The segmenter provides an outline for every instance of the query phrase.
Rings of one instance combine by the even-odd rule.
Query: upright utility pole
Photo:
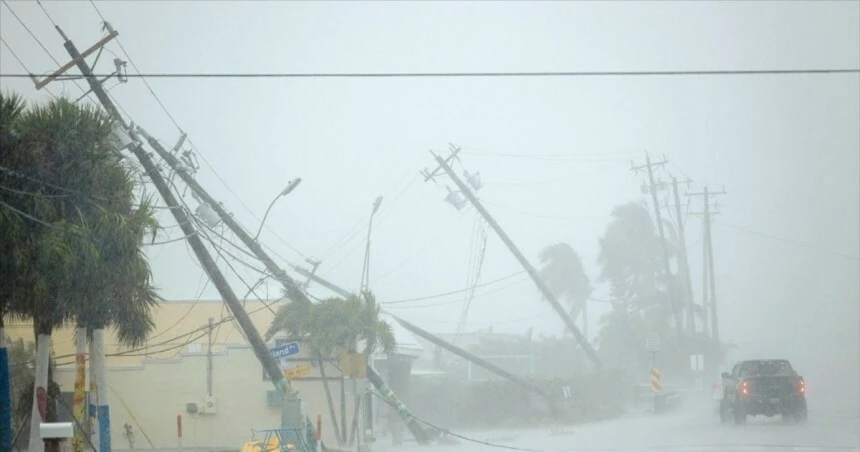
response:
[[[632,166],[630,170],[637,171],[643,168],[647,169],[649,181],[649,188],[655,213],[655,217],[660,238],[660,242],[663,256],[668,301],[673,313],[677,332],[680,340],[683,336],[683,320],[675,299],[675,291],[676,287],[670,267],[668,248],[666,244],[661,212],[657,197],[657,186],[654,179],[653,172],[653,168],[659,166],[663,166],[668,162],[664,159],[663,161],[652,163],[649,155],[646,151],[646,164],[641,166]]]
[[[212,351],[213,343],[213,337],[214,321],[213,317],[209,317],[208,322],[208,336],[207,359],[207,396],[211,397],[213,394],[213,355]]]
[[[563,320],[587,355],[598,368],[602,368],[602,363],[595,350],[578,328],[575,323],[537,272],[501,227],[483,206],[472,191],[457,175],[449,165],[448,161],[433,153],[439,166],[457,186],[461,192],[483,217],[505,244],[517,260],[523,267],[537,286],[541,293]],[[436,173],[437,169],[431,173],[424,173],[426,179],[431,179]]]
[[[284,376],[277,361],[270,353],[258,331],[197,233],[190,219],[176,198],[152,159],[139,142],[134,139],[130,145],[131,151],[139,161],[164,200],[195,254],[232,313],[247,338],[252,349],[276,388],[285,400],[282,416],[282,429],[292,432],[304,427],[303,419],[294,412],[289,412],[289,407],[296,408],[300,406],[294,390]],[[74,45],[59,27],[55,27],[65,41],[64,46],[89,84],[91,89],[107,112],[134,138],[134,132],[122,118],[114,104],[100,83],[93,74],[91,69]],[[114,36],[116,31],[111,30]]]
[[[680,270],[683,274],[683,280],[686,298],[687,327],[688,331],[691,335],[696,333],[695,320],[695,302],[693,296],[691,278],[687,251],[686,246],[684,223],[681,211],[681,206],[678,188],[678,182],[676,177],[673,177],[673,191],[675,203],[676,218],[678,226],[678,237],[680,248],[679,263]]]
[[[256,256],[284,287],[287,292],[288,298],[294,302],[311,304],[310,300],[297,282],[291,278],[287,274],[249,233],[235,220],[233,216],[200,185],[173,154],[167,151],[161,144],[142,129],[138,128],[150,145],[167,164],[170,168],[174,170],[186,184],[201,200],[209,205],[218,216],[234,233],[239,240]],[[425,444],[429,442],[429,436],[421,425],[409,414],[409,418],[404,418],[408,428],[420,444]],[[381,377],[369,363],[366,369],[367,375],[374,374],[376,378],[370,379],[381,392],[382,388],[377,383],[382,381]],[[317,278],[315,274],[293,265],[297,272],[311,278]],[[341,290],[336,292],[345,297],[352,296],[349,292]],[[405,409],[397,412],[401,413],[408,413]],[[392,393],[389,388],[388,392]]]
[[[688,196],[702,196],[704,204],[703,211],[703,239],[704,257],[706,265],[706,272],[703,285],[706,287],[705,292],[708,296],[703,296],[703,300],[709,300],[709,304],[704,306],[706,310],[710,306],[711,328],[712,338],[719,343],[719,326],[717,308],[717,300],[715,288],[715,277],[713,259],[713,252],[711,231],[712,215],[720,212],[712,212],[710,204],[711,197],[716,195],[725,194],[725,189],[718,192],[709,191],[709,187],[704,187],[702,192],[698,193],[689,193]]]

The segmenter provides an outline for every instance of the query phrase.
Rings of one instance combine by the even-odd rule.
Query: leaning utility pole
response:
[[[710,201],[711,197],[726,193],[724,189],[719,192],[713,192],[709,191],[708,187],[704,187],[702,192],[698,193],[689,193],[688,196],[702,196],[704,204],[703,213],[703,240],[704,256],[707,272],[703,283],[706,288],[703,296],[703,300],[709,299],[709,304],[704,306],[706,310],[710,306],[711,328],[712,336],[715,341],[719,342],[719,326],[717,310],[717,300],[715,288],[715,277],[713,259],[713,252],[711,231],[712,215],[718,212],[711,212]]]
[[[190,219],[164,179],[150,156],[138,141],[132,140],[129,148],[139,161],[166,203],[198,259],[219,292],[247,338],[253,351],[276,388],[284,399],[281,430],[290,432],[303,431],[304,423],[300,413],[300,403],[291,385],[288,381],[240,302],[197,233]],[[91,89],[105,109],[130,136],[134,137],[134,132],[125,122],[105,90],[71,40],[70,40],[57,25],[56,29],[64,40],[64,46],[89,84]],[[119,34],[106,24],[113,37]],[[297,440],[290,437],[291,442]]]
[[[281,283],[287,292],[288,297],[291,301],[310,304],[310,300],[297,282],[290,277],[246,230],[235,220],[233,216],[200,185],[173,154],[169,152],[155,139],[139,126],[138,131],[145,137],[150,145],[167,164],[199,198],[213,209],[218,216],[265,266],[268,271]],[[411,413],[404,421],[418,443],[425,444],[429,442],[429,437],[421,424],[415,421]],[[382,392],[383,390],[379,384],[382,380],[376,371],[369,363],[366,368],[366,374],[376,376],[368,379]],[[315,275],[309,272],[303,273],[299,267],[294,266],[298,272],[310,277]],[[351,296],[349,292],[343,291],[338,293],[345,297]],[[399,413],[407,412],[404,407]],[[393,393],[389,388],[387,392]]]
[[[637,171],[643,168],[647,169],[649,181],[649,190],[652,198],[663,256],[665,275],[667,287],[667,293],[669,304],[673,312],[677,333],[680,340],[683,336],[683,321],[677,305],[675,301],[675,287],[674,280],[671,271],[670,266],[668,249],[666,243],[660,208],[657,197],[657,187],[654,180],[653,173],[653,168],[657,166],[662,166],[669,162],[665,159],[661,162],[651,163],[650,156],[646,151],[646,164],[641,166],[631,166],[631,170]]]
[[[501,227],[483,206],[472,191],[457,175],[449,165],[448,161],[454,157],[450,156],[447,160],[440,157],[431,151],[439,166],[432,173],[424,172],[425,181],[433,178],[440,167],[449,177],[494,230],[529,275],[544,297],[551,305],[565,323],[588,356],[598,368],[602,368],[602,363],[596,352],[585,336],[580,331],[573,320],[558,301],[555,296],[538,273],[516,246]]]
[[[681,212],[681,206],[678,188],[678,182],[676,177],[673,177],[673,189],[675,204],[676,216],[678,227],[678,238],[680,247],[679,262],[679,267],[683,275],[683,280],[686,298],[687,327],[690,334],[693,335],[696,333],[695,322],[695,302],[693,296],[691,278],[685,238],[684,222]]]

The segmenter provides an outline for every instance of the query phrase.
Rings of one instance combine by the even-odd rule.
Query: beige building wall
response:
[[[127,449],[123,426],[126,422],[134,427],[136,448],[164,448],[177,446],[177,415],[183,416],[183,447],[221,447],[238,449],[251,438],[251,430],[279,428],[281,407],[271,407],[267,401],[267,391],[275,390],[270,382],[264,380],[262,367],[221,301],[164,302],[155,310],[156,329],[145,346],[134,348],[118,345],[112,330],[106,334],[106,345],[112,442],[115,449]],[[317,414],[322,416],[323,441],[327,444],[336,445],[330,413],[318,367],[314,365],[311,373],[291,381],[302,400],[304,413],[315,423]],[[64,391],[72,391],[74,380],[74,327],[56,329],[52,336],[53,354],[58,365],[54,378]],[[216,414],[186,413],[186,403],[195,403],[202,408],[207,397],[207,361],[209,338],[208,318],[213,318],[214,326],[211,330],[213,367],[212,376]],[[275,315],[261,302],[247,302],[246,308],[258,330],[263,335]],[[340,417],[340,371],[329,363],[326,371],[337,416]],[[7,335],[32,341],[32,326],[20,323],[7,326]],[[354,395],[352,382],[347,380],[345,386],[347,419],[352,419]],[[306,350],[300,346],[300,354],[290,358],[290,366],[309,364]],[[279,302],[270,302],[272,309],[277,310]]]

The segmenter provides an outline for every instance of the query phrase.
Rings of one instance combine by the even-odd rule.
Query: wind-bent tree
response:
[[[587,301],[593,290],[588,277],[584,269],[580,255],[567,243],[558,243],[542,249],[539,256],[541,266],[540,275],[554,295],[567,304],[570,316],[575,320],[582,312],[584,325],[587,321]],[[585,325],[584,331],[587,331],[587,325]]]
[[[597,262],[601,267],[600,280],[609,282],[619,303],[632,310],[643,311],[657,311],[669,316],[673,311],[673,307],[669,304],[673,275],[666,275],[660,239],[646,206],[638,203],[629,203],[615,207],[612,212],[612,220],[599,240],[600,250]],[[668,242],[667,247],[671,255],[674,251],[674,246]]]
[[[55,326],[74,321],[80,326],[94,327],[95,348],[103,354],[103,327],[116,325],[120,342],[132,345],[142,343],[153,326],[149,310],[158,299],[150,283],[150,269],[140,250],[145,231],[156,227],[148,201],[136,205],[133,180],[111,140],[114,123],[107,115],[92,107],[78,105],[63,99],[26,109],[18,97],[4,95],[1,102],[3,115],[0,125],[3,135],[0,145],[0,186],[4,187],[0,232],[15,239],[9,259],[15,271],[10,278],[3,277],[1,292],[10,295],[3,311],[32,320],[37,347],[35,386],[31,419],[30,450],[43,450],[38,434],[38,423],[46,420],[48,370],[51,334]],[[102,428],[100,450],[110,450],[109,429]],[[99,402],[103,428],[108,419],[105,392]],[[104,380],[104,368],[94,372],[97,381]],[[2,220],[13,215],[18,217],[14,222]]]
[[[302,341],[309,349],[320,370],[334,431],[340,445],[346,442],[347,432],[338,427],[337,416],[325,372],[325,362],[334,356],[355,353],[364,345],[363,353],[368,357],[376,348],[388,352],[395,347],[395,339],[390,325],[378,317],[379,310],[372,293],[366,292],[363,300],[357,296],[351,296],[345,299],[337,298],[329,298],[313,304],[292,301],[279,308],[273,321],[265,335],[266,340],[270,340],[281,332],[290,340]]]

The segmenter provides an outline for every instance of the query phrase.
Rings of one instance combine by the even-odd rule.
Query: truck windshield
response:
[[[747,377],[768,376],[792,376],[794,373],[789,361],[780,360],[778,361],[757,361],[744,363],[740,370],[741,376]]]

